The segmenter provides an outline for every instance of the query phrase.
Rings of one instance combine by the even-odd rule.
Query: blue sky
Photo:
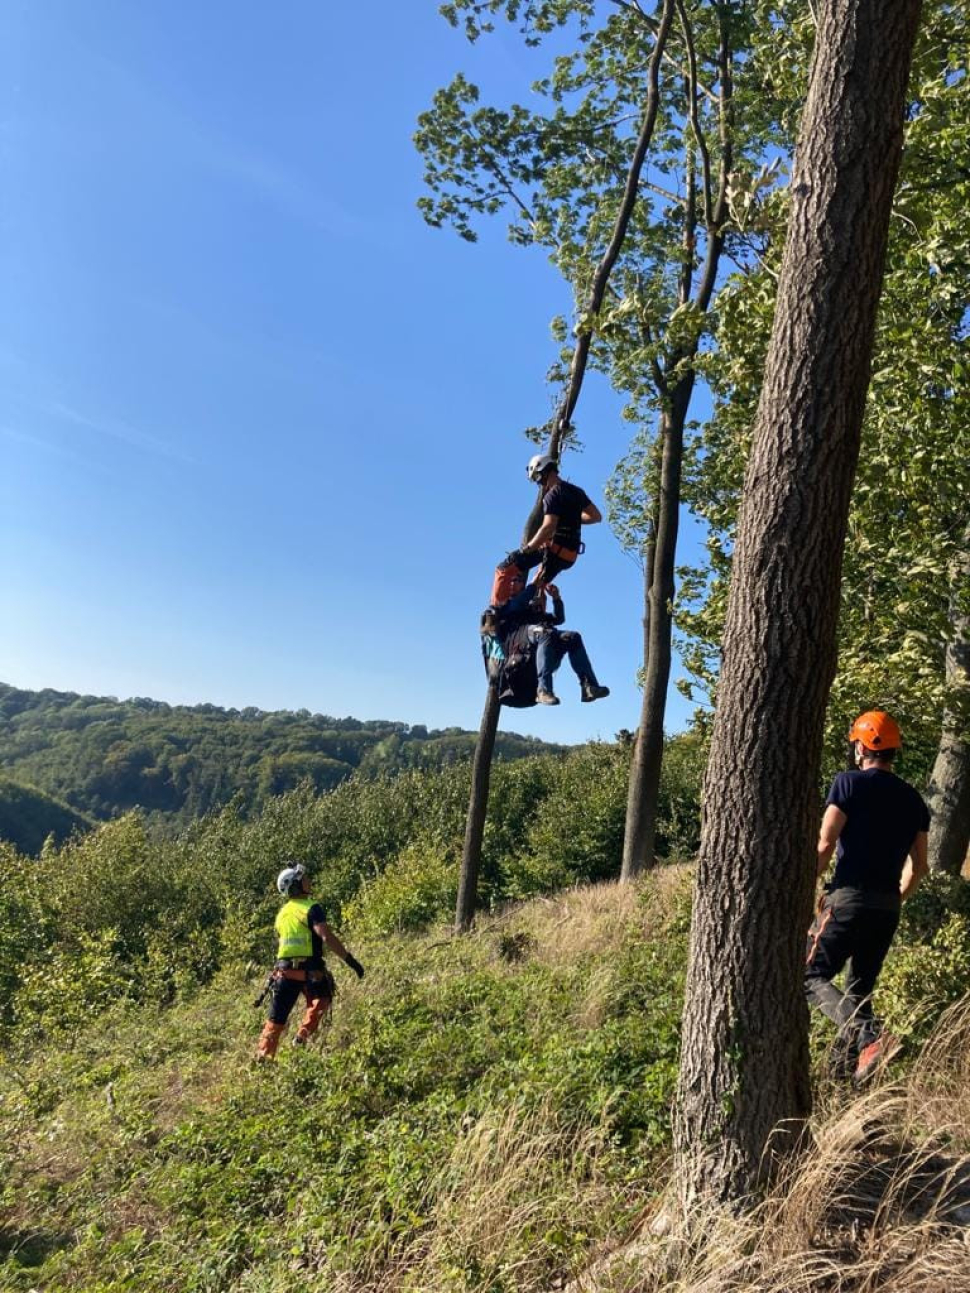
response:
[[[128,0],[8,0],[0,67],[0,454],[0,546],[5,624],[0,647],[0,678],[17,686],[286,709],[477,728],[485,688],[476,629],[496,559],[515,543],[533,494],[523,467],[532,450],[520,430],[549,416],[552,396],[543,378],[555,354],[548,321],[569,307],[568,293],[541,254],[511,247],[499,220],[474,247],[424,225],[416,209],[422,169],[410,137],[434,90],[461,69],[494,101],[522,98],[544,63],[504,31],[472,47],[424,1],[375,0],[365,8],[297,0],[273,7],[247,0],[132,5]],[[583,706],[568,672],[560,678],[561,707],[505,714],[502,727],[571,742],[637,726],[641,575],[604,525],[588,531],[587,555],[561,582],[570,626],[581,629],[610,699]],[[588,382],[576,420],[586,451],[567,458],[563,471],[602,504],[604,486],[630,435],[615,398],[597,378]],[[689,709],[674,698],[668,727],[683,726]]]

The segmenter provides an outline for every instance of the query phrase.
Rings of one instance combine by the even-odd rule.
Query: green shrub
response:
[[[970,981],[970,884],[956,878],[931,876],[904,906],[899,932],[885,964],[876,991],[877,1006],[891,1031],[914,1043],[921,1044],[929,1035],[945,1009],[966,995]]]
[[[362,883],[353,898],[344,906],[344,918],[354,932],[369,935],[417,930],[453,912],[457,898],[458,870],[457,862],[448,860],[431,845],[419,842],[406,848],[377,876]]]

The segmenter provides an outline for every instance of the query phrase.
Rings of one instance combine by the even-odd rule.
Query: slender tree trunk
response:
[[[473,922],[477,899],[478,878],[487,807],[492,758],[500,711],[498,687],[494,684],[489,684],[472,766],[472,786],[467,817],[456,909],[455,933],[467,932]]]
[[[772,336],[744,488],[725,630],[717,709],[707,774],[674,1132],[677,1178],[682,1206],[689,1215],[701,1203],[743,1207],[774,1160],[797,1144],[810,1108],[806,1007],[802,985],[805,936],[813,895],[818,773],[825,706],[834,669],[841,566],[850,493],[857,460],[892,195],[901,151],[905,93],[920,0],[828,0],[820,5],[816,47],[791,188],[791,210]]]
[[[659,69],[675,12],[675,0],[664,0],[647,71],[647,94],[640,131],[634,149],[609,244],[595,271],[586,308],[586,314],[594,315],[600,310],[613,268],[620,253],[638,196],[640,177],[655,126],[659,105]],[[490,765],[499,716],[498,695],[495,686],[490,686],[482,718],[473,766],[472,787],[467,818],[456,915],[456,931],[461,932],[470,927],[477,898],[477,883],[490,777]],[[559,457],[562,439],[568,427],[582,388],[593,334],[587,327],[577,338],[567,385],[551,429],[547,450],[554,457]],[[538,526],[541,510],[541,491],[525,523],[522,540],[527,543]]]
[[[640,859],[642,854],[643,832],[639,811],[641,803],[640,788],[643,781],[646,746],[643,739],[644,727],[641,706],[641,721],[634,740],[629,776],[623,851],[620,878],[624,882],[633,879],[644,868]],[[642,656],[645,663],[649,657],[651,606],[651,593],[656,550],[657,525],[655,516],[651,522],[650,536],[647,543],[644,576],[644,600]]]
[[[929,842],[929,859],[931,870],[952,875],[960,875],[970,847],[970,613],[967,608],[967,600],[970,595],[970,527],[964,537],[964,550],[952,565],[951,636],[946,649],[946,680],[952,697],[944,711],[942,734],[930,781],[929,798],[932,820]]]
[[[672,653],[674,576],[680,502],[684,431],[695,381],[693,366],[697,353],[697,341],[675,349],[668,359],[665,373],[659,366],[654,378],[665,405],[660,428],[662,452],[655,556],[648,581],[649,629],[645,639],[644,682],[639,729],[628,789],[621,880],[630,880],[653,864],[663,755],[663,729]],[[733,85],[731,11],[728,4],[717,5],[720,39],[718,59],[720,164],[716,187],[712,181],[710,153],[698,120],[696,100],[699,90],[690,19],[685,4],[678,0],[688,57],[687,96],[693,103],[685,168],[685,195],[682,234],[683,255],[679,293],[681,307],[692,301],[695,267],[694,253],[699,223],[698,202],[702,209],[708,245],[692,302],[701,315],[709,311],[724,243],[723,228],[728,216],[728,193],[733,157]],[[700,193],[697,184],[696,152],[702,157]],[[666,374],[685,370],[671,389]]]
[[[663,447],[657,525],[653,558],[648,564],[649,575],[644,659],[645,667],[640,722],[629,783],[621,878],[627,882],[653,864],[663,747],[663,727],[671,661],[672,615],[675,561],[678,529],[684,428],[694,381],[691,373],[676,386],[669,410],[662,415],[661,434]]]

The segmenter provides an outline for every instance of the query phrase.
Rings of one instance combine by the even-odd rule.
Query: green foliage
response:
[[[8,841],[22,853],[37,854],[50,835],[57,842],[63,842],[74,830],[87,830],[93,824],[90,818],[49,795],[28,786],[21,785],[5,777],[0,777],[0,840]]]
[[[418,928],[453,914],[469,787],[469,765],[367,778],[355,777],[320,795],[308,784],[269,800],[263,812],[247,821],[236,802],[172,840],[148,831],[143,815],[131,812],[59,847],[48,845],[34,862],[7,847],[0,882],[0,1034],[23,1043],[35,1031],[72,1033],[92,1010],[100,1012],[120,998],[162,1005],[192,992],[225,965],[270,961],[272,921],[278,906],[274,877],[289,860],[301,859],[312,869],[314,892],[334,926],[375,934]],[[561,757],[549,755],[498,763],[493,770],[491,805],[482,859],[482,902],[489,906],[619,874],[629,748],[592,744]],[[668,743],[668,760],[661,787],[660,852],[673,857],[690,856],[697,842],[703,748],[693,737],[676,737]]]
[[[965,216],[970,185],[955,161],[970,147],[970,78],[966,77],[970,24],[966,7],[936,0],[925,8],[911,76],[911,96],[902,166],[894,203],[871,383],[844,558],[838,670],[831,695],[826,737],[826,773],[843,763],[845,733],[853,714],[875,705],[891,709],[905,728],[908,777],[924,781],[939,737],[943,708],[956,700],[944,672],[944,645],[953,638],[955,618],[967,609],[970,590],[951,587],[954,563],[966,548],[966,518],[970,511],[970,451],[966,352],[970,290],[970,243]],[[773,316],[775,289],[788,206],[786,193],[758,202],[758,259],[732,277],[720,294],[717,350],[708,356],[705,373],[715,395],[715,413],[695,442],[687,494],[710,528],[708,570],[694,572],[687,588],[695,605],[679,607],[679,628],[687,637],[682,653],[699,691],[715,691],[737,507]],[[803,27],[780,24],[772,33],[776,66],[764,65],[772,86],[799,88],[807,76],[808,52]]]
[[[893,1032],[915,1045],[925,1041],[945,1008],[966,996],[970,979],[970,883],[950,876],[930,875],[912,898],[904,904],[900,930],[880,977],[877,993],[878,1007]]]
[[[391,933],[424,928],[453,909],[457,898],[458,870],[454,862],[450,863],[432,848],[420,843],[406,847],[377,877],[364,881],[345,908],[345,917],[350,927],[365,934]]]
[[[359,949],[369,968],[365,984],[341,985],[334,1025],[322,1042],[300,1052],[284,1050],[273,1071],[245,1067],[258,1025],[243,1003],[247,990],[225,974],[195,999],[151,1015],[125,1004],[92,1023],[71,1047],[35,1046],[29,1065],[0,1067],[0,1205],[4,1210],[0,1280],[13,1293],[44,1287],[103,1293],[177,1288],[222,1293],[234,1288],[376,1287],[394,1271],[404,1289],[549,1288],[627,1226],[646,1192],[656,1189],[669,1140],[667,1112],[676,1064],[680,991],[686,954],[685,883],[672,899],[645,888],[640,902],[629,902],[630,889],[573,895],[552,912],[546,904],[508,914],[501,932],[524,950],[513,962],[496,955],[494,933],[450,941],[383,936]]]
[[[456,728],[429,732],[426,727],[379,721],[369,722],[299,713],[225,710],[210,704],[182,708],[143,698],[124,701],[51,691],[31,692],[0,684],[0,766],[70,805],[84,825],[83,813],[103,820],[135,808],[168,827],[186,824],[235,800],[239,809],[250,816],[278,795],[306,782],[319,792],[334,787],[356,772],[368,778],[410,769],[446,767],[470,759],[476,736]],[[46,836],[36,839],[40,826],[22,815],[41,811],[17,800],[18,830],[29,830],[25,838],[4,829],[7,793],[0,782],[0,837],[10,838],[26,851],[35,852]],[[496,759],[511,759],[558,747],[504,732],[497,738]],[[53,805],[43,811],[59,839],[70,832],[76,819],[52,820]]]

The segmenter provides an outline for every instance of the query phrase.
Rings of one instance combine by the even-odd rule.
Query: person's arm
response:
[[[358,977],[362,978],[364,973],[363,968],[353,955],[347,951],[339,937],[333,932],[325,922],[318,922],[313,925],[314,931],[323,941],[327,948],[335,954],[356,973]]]
[[[581,513],[581,520],[583,524],[588,525],[598,523],[602,521],[602,515],[599,508],[591,501],[587,501],[586,505]]]
[[[559,520],[558,516],[546,514],[539,528],[528,541],[520,547],[521,552],[526,553],[540,549],[547,543],[551,541],[557,529]]]
[[[924,831],[919,831],[916,836],[905,863],[900,882],[900,893],[903,900],[907,899],[915,892],[923,878],[928,874],[928,834]]]
[[[546,590],[552,599],[553,610],[551,618],[552,625],[557,627],[562,624],[565,620],[564,604],[560,594],[558,588],[555,584],[548,584]]]
[[[825,873],[836,847],[840,835],[847,820],[846,814],[834,804],[828,804],[825,810],[821,825],[817,847],[817,877],[821,877]]]

